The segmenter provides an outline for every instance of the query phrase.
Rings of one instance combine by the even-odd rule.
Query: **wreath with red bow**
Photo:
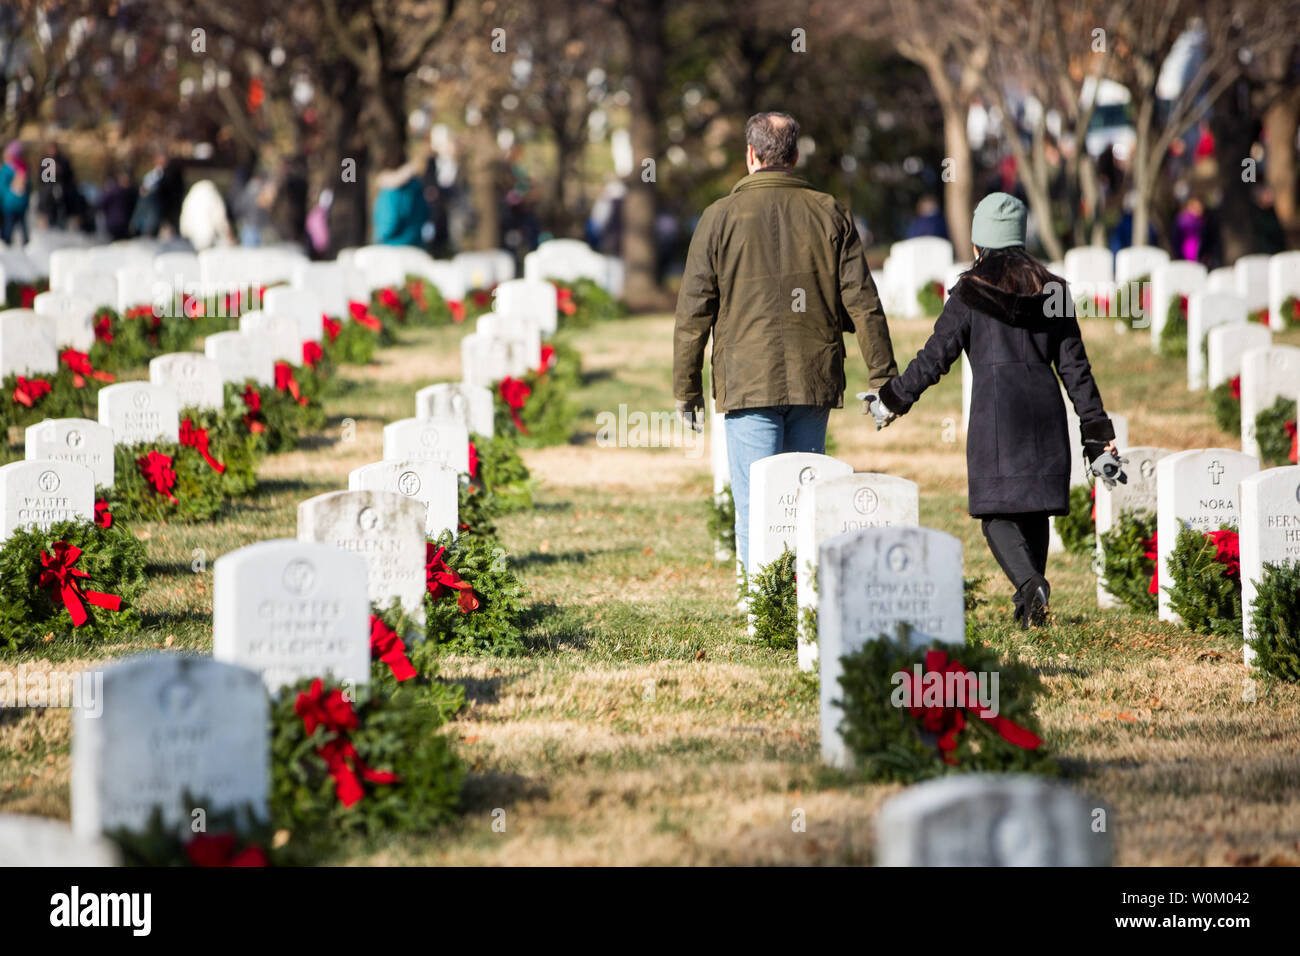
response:
[[[495,538],[463,533],[453,540],[449,532],[445,533],[428,543],[426,557],[426,633],[430,647],[442,647],[458,652],[505,655],[522,652],[523,588],[511,569],[509,556]]]
[[[581,362],[577,351],[564,344],[555,343],[544,345],[538,368],[529,371],[521,378],[507,377],[498,382],[495,392],[495,431],[497,435],[508,436],[524,447],[540,447],[568,443],[576,427],[577,409],[570,396],[571,390],[581,383]]]
[[[1168,561],[1169,582],[1158,582],[1169,591],[1171,609],[1178,614],[1184,625],[1199,633],[1227,636],[1241,636],[1242,618],[1239,541],[1236,529],[1227,524],[1215,531],[1203,531],[1182,527]]]

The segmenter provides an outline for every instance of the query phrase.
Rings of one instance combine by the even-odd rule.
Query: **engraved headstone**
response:
[[[179,434],[178,402],[176,394],[171,389],[141,381],[130,381],[107,386],[98,393],[98,422],[112,429],[116,445],[157,442],[177,443]]]
[[[95,341],[93,322],[94,307],[87,299],[56,292],[44,292],[36,296],[33,302],[33,310],[38,314],[46,317],[54,325],[54,339],[56,347],[67,347],[88,353]]]
[[[1264,349],[1272,346],[1272,332],[1266,326],[1247,323],[1243,325],[1223,325],[1210,329],[1206,337],[1206,343],[1208,360],[1206,386],[1211,389],[1242,374],[1242,354],[1253,349]]]
[[[1300,399],[1300,347],[1289,345],[1275,345],[1264,349],[1247,350],[1241,354],[1241,435],[1242,449],[1246,454],[1258,456],[1260,452],[1256,436],[1256,419],[1259,413],[1270,408],[1280,396],[1293,400]]]
[[[1187,324],[1187,380],[1189,389],[1196,390],[1204,388],[1206,383],[1205,336],[1211,328],[1222,325],[1245,325],[1247,321],[1246,301],[1234,294],[1201,292],[1192,294],[1189,298]]]
[[[438,383],[417,390],[415,398],[415,414],[417,418],[437,419],[458,422],[466,427],[470,434],[490,438],[494,436],[494,418],[495,412],[493,392],[488,386],[459,383]]]
[[[464,425],[457,422],[433,418],[408,418],[393,422],[383,427],[383,460],[434,460],[467,475],[469,470],[468,449],[468,433]]]
[[[204,349],[206,356],[216,362],[220,369],[223,382],[242,383],[250,379],[261,385],[272,385],[274,381],[274,359],[271,351],[259,337],[242,331],[228,331],[210,335],[205,338]]]
[[[750,470],[750,489],[748,515],[749,553],[745,563],[751,575],[777,559],[787,547],[794,552],[796,545],[798,498],[800,489],[816,481],[851,475],[853,470],[851,464],[829,456],[811,453],[794,452],[765,457],[752,463]]]
[[[149,380],[154,385],[171,390],[176,394],[178,409],[194,408],[220,411],[224,406],[224,386],[219,365],[202,353],[192,352],[178,352],[154,357],[149,364]]]
[[[1100,537],[1125,520],[1126,516],[1144,511],[1153,516],[1157,513],[1157,462],[1171,453],[1168,449],[1146,446],[1122,447],[1122,455],[1130,460],[1125,467],[1127,482],[1108,489],[1102,481],[1096,482],[1095,517],[1097,568],[1103,568],[1103,550]],[[1100,607],[1115,607],[1118,603],[1106,588],[1104,577],[1099,572],[1097,583],[1097,599]]]
[[[120,853],[110,841],[96,837],[85,838],[77,836],[70,825],[62,821],[22,814],[0,814],[0,867],[115,867],[121,864]]]
[[[56,522],[93,519],[95,498],[94,475],[89,468],[66,461],[38,460],[14,462],[0,467],[0,541],[7,540],[16,529],[27,527],[46,529]]]
[[[31,308],[0,311],[0,379],[12,375],[28,375],[53,373],[58,370],[58,355],[55,342],[55,326]]]
[[[50,419],[28,426],[25,432],[25,456],[28,461],[41,459],[68,462],[89,468],[93,475],[95,485],[110,488],[114,485],[114,441],[111,429],[93,420],[78,418]]]
[[[1252,619],[1258,591],[1257,585],[1264,575],[1264,563],[1300,562],[1300,465],[1267,469],[1242,479],[1240,486],[1241,522],[1239,532],[1240,568],[1245,663],[1250,666],[1254,656],[1250,643],[1256,637]]]
[[[372,463],[353,470],[349,475],[348,489],[356,490],[395,492],[419,502],[425,507],[425,528],[427,536],[436,538],[444,531],[450,531],[454,537],[458,531],[458,511],[459,477],[456,471],[433,460],[397,460]]]

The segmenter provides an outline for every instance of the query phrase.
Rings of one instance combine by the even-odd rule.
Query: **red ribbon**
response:
[[[114,377],[110,372],[94,370],[87,353],[68,348],[60,352],[59,358],[61,363],[67,366],[73,374],[74,386],[78,388],[84,387],[86,376],[102,382],[114,382]]]
[[[302,396],[299,385],[295,378],[292,366],[286,361],[278,361],[275,365],[275,387],[282,391],[288,391],[298,404],[305,406],[309,404],[309,400]]]
[[[106,311],[96,316],[94,327],[94,332],[96,339],[110,345],[114,339],[112,328],[112,313]]]
[[[336,340],[340,333],[342,328],[342,322],[331,318],[327,315],[322,315],[322,324],[323,330],[331,343]]]
[[[400,778],[392,773],[373,770],[365,764],[346,735],[360,725],[351,704],[337,687],[325,695],[321,678],[313,681],[308,691],[300,692],[295,703],[295,713],[302,718],[306,733],[311,736],[319,726],[335,736],[317,748],[317,754],[323,759],[334,782],[338,798],[345,807],[351,807],[364,796],[362,781],[385,784],[398,782]]]
[[[251,433],[259,434],[265,431],[265,424],[258,419],[261,407],[261,395],[252,384],[247,384],[240,396],[248,411],[243,417],[243,421]]]
[[[435,600],[441,597],[444,593],[459,592],[457,600],[460,611],[465,614],[477,609],[480,604],[469,583],[463,580],[445,561],[445,548],[430,543],[426,544],[426,579],[428,592]]]
[[[23,405],[28,408],[32,408],[34,404],[50,392],[52,387],[50,382],[43,379],[28,379],[20,375],[16,380],[16,386],[12,396],[15,403]]]
[[[350,301],[349,306],[352,320],[374,331],[378,332],[382,330],[382,322],[375,316],[368,312],[367,304],[362,302]]]
[[[538,371],[539,375],[544,374],[557,363],[557,359],[554,346],[548,344],[541,347],[541,359]]]
[[[323,357],[323,350],[319,343],[311,340],[303,341],[302,352],[303,364],[311,368],[315,369],[320,361]]]
[[[422,283],[418,280],[412,280],[407,282],[406,287],[408,292],[421,310],[425,310],[428,306],[427,301]]]
[[[395,631],[388,627],[380,617],[372,614],[371,619],[370,646],[371,658],[380,660],[388,665],[396,681],[402,682],[418,675],[406,654],[405,644]]]
[[[957,748],[957,736],[966,727],[965,712],[989,724],[1003,739],[1016,746],[1026,749],[1037,749],[1041,744],[1041,739],[1032,732],[1003,717],[993,715],[968,700],[965,705],[908,706],[911,715],[920,720],[927,731],[939,734],[938,745],[943,762],[954,765],[958,762],[952,753]],[[949,673],[964,675],[970,673],[957,659],[949,660],[946,651],[927,650],[922,673],[937,673],[944,684]],[[914,694],[920,700],[922,688],[918,687],[914,692],[911,686],[913,674],[905,673],[903,684],[905,700],[911,700]]]
[[[474,443],[471,440],[468,444],[468,467],[470,479],[477,478],[479,460],[477,450]]]
[[[1154,562],[1148,590],[1148,594],[1158,594],[1158,534],[1153,534],[1151,538],[1144,543],[1145,552],[1143,557],[1151,560]]]
[[[94,523],[98,526],[105,529],[111,528],[113,524],[113,516],[109,508],[107,500],[103,499],[99,499],[95,501],[94,510]]]
[[[378,294],[378,298],[381,305],[397,313],[402,314],[403,310],[401,298],[393,288],[382,288]]]
[[[1241,397],[1241,376],[1239,375],[1231,379],[1230,386],[1232,397],[1240,403]]]
[[[210,453],[210,437],[207,429],[196,427],[190,418],[186,418],[181,424],[179,432],[179,441],[181,445],[195,448],[214,471],[220,474],[224,472],[226,466],[213,458]]]
[[[31,285],[23,285],[20,290],[20,297],[21,301],[20,308],[25,309],[29,309],[33,307],[34,300],[38,293],[36,287]]]
[[[171,503],[175,503],[178,499],[171,493],[178,479],[173,468],[173,459],[169,456],[154,450],[137,459],[137,464],[143,476],[156,493],[165,495]]]
[[[1225,566],[1225,576],[1232,578],[1240,578],[1240,568],[1239,539],[1237,532],[1229,529],[1203,533],[1205,537],[1214,543],[1216,550],[1215,560]]]
[[[1094,483],[1090,490],[1090,498],[1092,502],[1090,518],[1095,525],[1096,520],[1096,487]]]
[[[452,320],[457,323],[463,322],[466,317],[466,312],[464,304],[461,300],[447,300],[447,304]]]
[[[114,611],[120,610],[121,597],[103,592],[83,590],[77,579],[89,577],[89,573],[74,567],[83,550],[65,541],[58,541],[53,544],[53,555],[43,550],[40,557],[42,568],[39,578],[39,585],[56,591],[76,627],[81,627],[89,618],[84,604]]]
[[[1284,426],[1287,433],[1292,439],[1292,444],[1289,455],[1290,462],[1294,464],[1300,463],[1300,431],[1297,427],[1297,421],[1294,420],[1286,422]]]
[[[571,290],[566,287],[557,286],[557,307],[559,311],[566,315],[571,316],[577,312],[577,306],[573,299]]]
[[[253,845],[246,847],[238,853],[234,853],[235,839],[234,835],[229,833],[211,834],[200,833],[195,835],[185,846],[185,853],[191,864],[197,867],[269,867],[269,861],[265,851],[260,847]]]
[[[528,431],[519,416],[519,411],[522,410],[531,392],[530,386],[522,380],[506,376],[499,384],[499,393],[509,408],[511,417],[515,425],[521,433],[527,435]]]

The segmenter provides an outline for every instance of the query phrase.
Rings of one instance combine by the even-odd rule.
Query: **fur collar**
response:
[[[1005,324],[1022,327],[1035,328],[1049,325],[1066,313],[1073,313],[1073,304],[1063,279],[1056,292],[1043,291],[1033,295],[1021,295],[1003,290],[979,280],[963,276],[952,289],[952,295],[971,309]]]

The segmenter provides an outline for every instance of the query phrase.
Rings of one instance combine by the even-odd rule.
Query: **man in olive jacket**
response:
[[[726,441],[735,506],[737,555],[748,568],[749,470],[755,460],[783,452],[824,452],[828,411],[841,406],[845,387],[843,332],[855,332],[874,390],[898,375],[887,324],[854,222],[844,207],[791,172],[797,158],[798,124],[786,113],[759,113],[746,123],[748,174],[730,192],[705,210],[692,237],[677,305],[674,341],[674,392],[678,414],[695,430],[703,429],[702,364],[706,343],[712,333],[712,389],[718,410],[726,415]]]

